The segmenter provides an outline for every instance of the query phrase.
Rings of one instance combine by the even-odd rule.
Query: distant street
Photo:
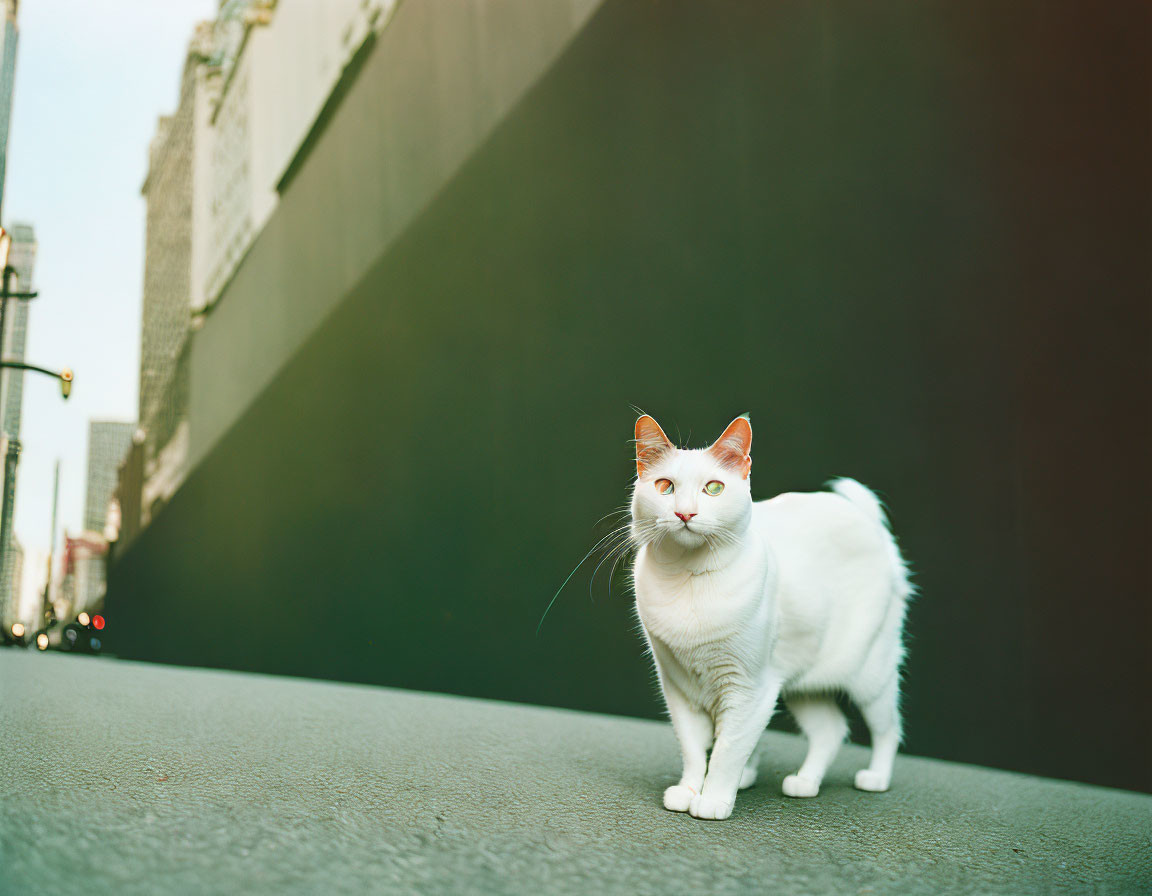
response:
[[[861,794],[850,787],[851,772],[863,762],[863,749],[847,748],[815,801],[788,800],[779,794],[779,780],[801,755],[797,739],[772,734],[759,785],[741,799],[730,822],[706,823],[662,810],[659,797],[678,767],[672,732],[659,723],[357,686],[9,650],[0,653],[0,893],[363,893],[367,892],[662,893],[682,892],[1023,893],[1066,887],[1079,892],[1146,893],[1152,878],[1152,797],[911,758],[898,761],[895,788],[887,795]]]

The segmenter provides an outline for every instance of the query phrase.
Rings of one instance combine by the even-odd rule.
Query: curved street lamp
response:
[[[39,296],[37,291],[12,292],[12,279],[17,273],[14,267],[8,263],[12,241],[11,234],[4,228],[0,226],[0,269],[2,269],[2,283],[0,283],[0,351],[3,347],[5,331],[7,304],[9,299],[30,300]],[[10,361],[0,360],[0,368],[8,368],[35,372],[47,375],[60,380],[63,399],[67,399],[70,395],[74,376],[70,368],[58,372],[36,365],[28,364],[22,361]]]
[[[0,369],[7,368],[41,373],[60,380],[62,397],[66,400],[70,395],[74,378],[74,374],[70,368],[65,368],[61,371],[56,371],[23,362],[11,361],[0,361]]]

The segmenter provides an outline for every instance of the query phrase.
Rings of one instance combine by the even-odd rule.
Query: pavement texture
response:
[[[670,726],[653,722],[362,686],[132,663],[110,659],[0,650],[0,893],[596,893],[1152,893],[1152,797],[910,757],[899,759],[892,791],[879,795],[856,792],[849,784],[867,751],[847,746],[817,799],[793,801],[780,795],[780,781],[802,758],[799,738],[769,732],[759,785],[742,795],[731,820],[708,823],[662,810],[660,793],[677,777],[677,754]]]

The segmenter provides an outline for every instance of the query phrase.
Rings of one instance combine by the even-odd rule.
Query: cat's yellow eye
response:
[[[704,491],[711,496],[718,496],[724,489],[724,484],[716,479],[707,483],[704,488]]]
[[[658,492],[662,495],[671,495],[674,491],[674,485],[669,479],[657,479],[654,484]]]

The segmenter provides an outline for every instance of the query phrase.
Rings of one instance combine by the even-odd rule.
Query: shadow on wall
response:
[[[750,411],[757,433],[752,492],[759,498],[850,474],[884,493],[922,594],[911,614],[906,706],[909,751],[1148,790],[1149,705],[1115,682],[1147,682],[1147,564],[1149,484],[1128,474],[1149,454],[1146,247],[1148,243],[1148,72],[1141,34],[1121,11],[980,3],[944,10],[903,3],[780,7],[608,1],[555,66],[251,407],[112,571],[109,603],[120,623],[113,649],[128,657],[354,680],[640,715],[660,712],[622,573],[589,584],[592,563],[571,580],[537,637],[536,623],[556,588],[600,533],[596,520],[623,503],[633,470],[629,443],[635,403],[694,445],[707,443],[737,412]],[[306,164],[332,166],[333,184],[377,176],[378,160],[356,156],[355,132],[327,131]],[[1092,706],[1091,718],[1070,737],[1069,707]],[[323,241],[325,215],[339,215],[338,194],[309,227]]]

